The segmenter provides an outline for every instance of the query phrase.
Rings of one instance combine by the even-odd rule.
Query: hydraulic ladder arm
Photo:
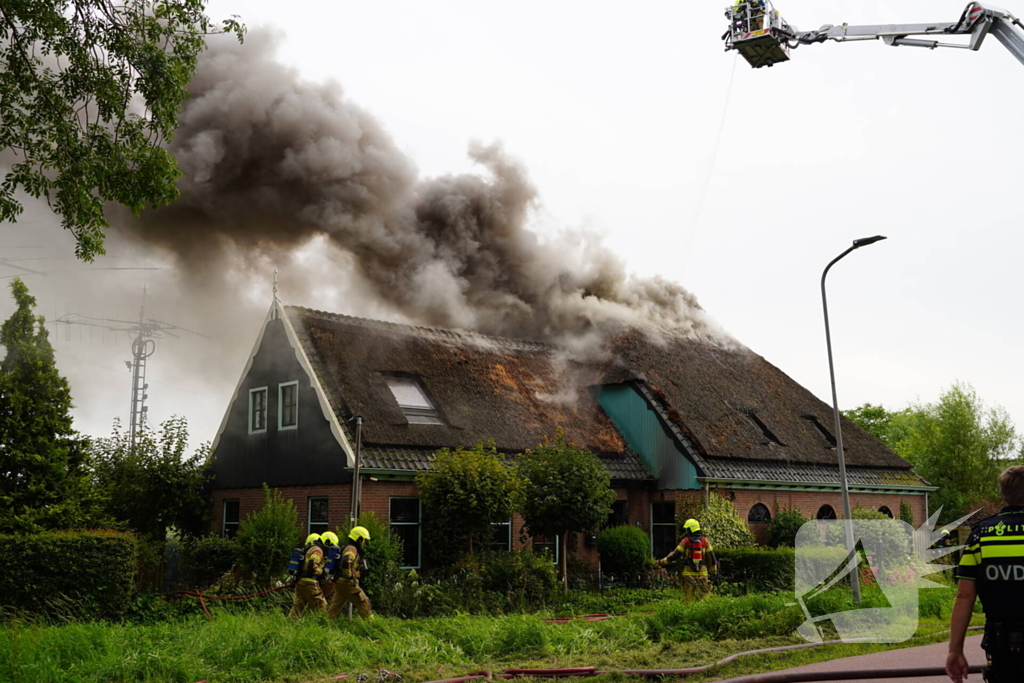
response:
[[[732,17],[730,30],[725,37],[727,50],[736,48],[755,69],[786,60],[791,49],[800,46],[828,41],[845,42],[880,39],[890,46],[912,46],[932,49],[943,47],[978,50],[990,32],[1024,65],[1024,24],[1008,11],[978,2],[970,2],[958,21],[941,23],[849,26],[845,24],[839,26],[827,25],[813,31],[800,31],[779,18],[777,11],[770,30],[749,31],[748,11],[743,4],[732,7],[726,13]],[[968,42],[948,42],[940,40],[952,36],[968,36]],[[752,0],[749,4],[761,4],[764,0]],[[785,59],[777,59],[781,52],[786,54]]]

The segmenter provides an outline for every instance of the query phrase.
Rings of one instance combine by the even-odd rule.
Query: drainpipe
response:
[[[925,520],[929,519],[930,515],[929,492],[925,491],[924,495],[925,505],[925,509],[924,514]],[[931,531],[931,529],[928,530]]]
[[[360,414],[354,418],[356,423],[356,442],[355,459],[353,471],[352,492],[350,511],[350,522],[353,527],[357,524],[361,497],[360,463],[361,457],[361,435],[363,418]]]
[[[710,487],[709,482],[705,481],[705,497],[704,495],[705,500],[705,514],[707,514],[709,507],[710,502],[709,501],[710,491]]]

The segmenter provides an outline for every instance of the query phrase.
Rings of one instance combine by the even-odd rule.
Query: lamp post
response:
[[[821,279],[821,287],[829,367],[834,413],[834,425],[840,475],[846,546],[849,553],[853,553],[855,548],[851,515],[851,509],[842,438],[833,359],[828,314],[825,279],[832,266],[851,252],[861,247],[886,239],[886,236],[876,235],[876,236],[854,240],[851,246],[829,263],[824,270]],[[851,580],[854,604],[859,604],[861,598],[858,572],[851,572]]]

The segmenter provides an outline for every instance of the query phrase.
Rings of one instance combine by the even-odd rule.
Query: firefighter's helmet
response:
[[[321,535],[316,533],[312,533],[305,539],[305,545],[309,545],[321,540]]]
[[[370,533],[365,527],[357,526],[350,531],[349,536],[350,540],[358,542],[359,540],[368,541],[370,540]]]
[[[321,539],[325,545],[338,545],[339,540],[337,535],[334,532],[328,531],[321,534]]]
[[[695,519],[690,519],[686,520],[682,527],[690,533],[700,532],[700,526],[699,522]]]

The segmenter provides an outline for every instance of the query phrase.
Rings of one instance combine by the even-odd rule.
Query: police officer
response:
[[[685,600],[689,602],[700,601],[711,589],[709,575],[717,575],[717,560],[710,542],[701,531],[699,521],[689,518],[683,525],[687,533],[673,551],[655,564],[661,567],[681,567],[680,577]]]
[[[345,605],[352,603],[361,616],[367,618],[372,617],[372,607],[368,597],[359,584],[359,580],[363,569],[363,552],[365,543],[370,540],[370,533],[365,527],[357,526],[350,531],[347,544],[342,550],[336,579],[334,583],[334,592],[328,610],[328,616],[333,619],[340,615]]]
[[[301,617],[308,606],[318,612],[326,610],[327,604],[320,587],[319,580],[321,576],[325,559],[325,548],[319,534],[314,533],[307,537],[304,548],[303,561],[298,574],[298,579],[294,591],[292,608],[288,617]]]
[[[990,683],[1019,682],[1024,680],[1024,465],[1006,468],[999,478],[1001,494],[1006,505],[999,514],[984,520],[974,526],[963,551],[957,571],[958,591],[951,619],[951,632],[946,671],[954,683],[960,683],[967,678],[968,664],[963,652],[964,641],[976,598],[980,598],[986,620],[985,633],[982,644],[988,658],[983,678]]]

